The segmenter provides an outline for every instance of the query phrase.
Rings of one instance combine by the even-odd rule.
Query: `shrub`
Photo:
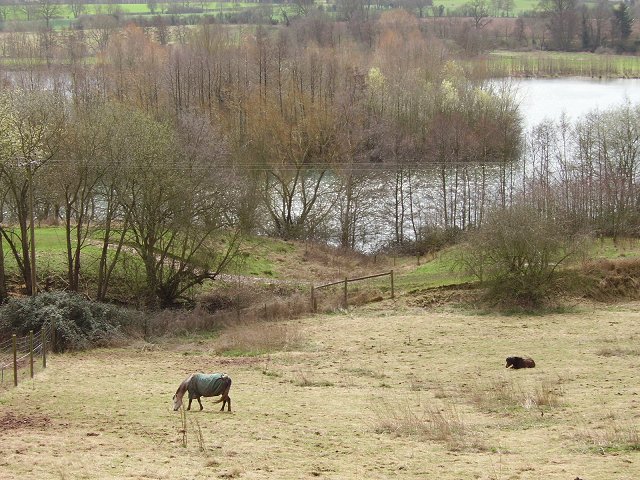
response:
[[[109,345],[122,339],[121,327],[133,323],[135,315],[131,312],[111,305],[91,301],[81,295],[61,292],[48,292],[32,297],[11,300],[0,309],[0,333],[3,337],[13,332],[24,336],[30,330],[37,331],[55,322],[56,334],[56,347],[57,351],[78,350]]]
[[[489,293],[496,303],[511,305],[537,306],[550,295],[558,277],[558,268],[582,249],[581,237],[567,233],[562,224],[555,219],[545,217],[533,208],[520,206],[495,212],[481,228],[468,234],[460,260],[467,271],[489,286]]]
[[[462,232],[459,228],[451,228],[445,229],[428,225],[420,230],[418,239],[411,241],[406,241],[401,244],[392,244],[386,250],[392,253],[407,255],[419,255],[423,256],[429,254],[437,252],[449,246],[456,244],[460,239]]]

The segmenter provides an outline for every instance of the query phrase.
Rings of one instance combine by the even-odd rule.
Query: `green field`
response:
[[[509,16],[514,17],[524,12],[531,12],[539,9],[540,0],[514,0],[514,8],[509,12]],[[441,5],[445,7],[445,14],[454,14],[456,10],[471,2],[468,0],[434,0],[432,5],[436,8]],[[583,3],[588,6],[597,4],[596,1],[591,0]],[[490,14],[494,13],[491,8],[491,2],[488,2]],[[502,16],[502,12],[498,12],[498,16]]]
[[[536,9],[540,2],[537,0],[515,0],[513,11],[510,12],[510,16],[516,16],[525,11],[532,11]],[[469,3],[469,0],[434,0],[432,4],[436,7],[442,4],[445,8],[445,12],[451,13]]]
[[[114,4],[105,3],[101,4],[87,4],[83,13],[88,15],[99,14],[110,14],[114,12],[121,12],[127,15],[147,15],[152,13],[146,3],[131,4],[113,3]],[[265,4],[242,2],[192,2],[190,7],[203,9],[205,13],[212,13],[236,11],[248,8],[254,8]],[[535,11],[539,6],[539,0],[515,0],[513,10],[509,12],[509,16],[516,16],[524,12]],[[434,9],[442,5],[445,9],[445,14],[454,15],[456,10],[469,3],[469,0],[437,0],[433,3]],[[22,21],[27,20],[27,13],[21,8],[7,7],[7,21]],[[56,16],[58,23],[62,20],[69,21],[74,19],[71,7],[67,4],[62,3]],[[317,1],[316,4],[328,10],[332,10],[335,2]],[[163,12],[162,4],[158,3],[154,14],[159,14]],[[278,9],[279,4],[269,4]],[[502,16],[502,11],[496,13]],[[597,2],[585,2],[588,4]],[[432,10],[427,14],[433,14]],[[35,14],[31,19],[35,19]]]
[[[121,12],[127,15],[152,15],[151,11],[146,3],[134,4],[122,4],[118,3],[110,4],[87,4],[83,13],[85,15],[108,14],[116,12]],[[191,4],[193,8],[204,9],[203,13],[214,14],[224,11],[224,12],[237,11],[247,8],[255,8],[261,4],[242,2],[199,2]],[[52,23],[68,22],[75,19],[71,7],[67,4],[60,4],[58,11],[54,17]],[[7,7],[7,21],[25,21],[29,18],[27,14],[23,9],[19,8]],[[154,15],[163,13],[163,9],[158,6],[155,10]],[[31,16],[31,20],[37,20],[39,17],[35,11]],[[279,6],[275,3],[274,7]]]

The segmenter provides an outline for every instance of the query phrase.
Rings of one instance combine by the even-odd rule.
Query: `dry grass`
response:
[[[582,268],[582,273],[585,283],[582,287],[588,297],[600,301],[609,301],[623,299],[637,299],[640,285],[640,259],[636,258],[626,258],[628,259],[606,260],[602,260],[586,262]]]
[[[328,380],[318,378],[310,372],[299,371],[295,373],[295,377],[293,381],[294,385],[301,387],[329,387],[334,386],[334,383]]]
[[[136,332],[148,339],[170,336],[171,337],[224,328],[226,326],[237,324],[241,325],[255,322],[279,320],[297,318],[310,312],[311,308],[309,296],[302,294],[295,294],[282,298],[275,298],[268,302],[257,302],[249,306],[241,308],[232,308],[211,313],[202,306],[189,311],[183,310],[165,310],[152,314],[147,315],[136,328]]]
[[[622,357],[631,356],[640,356],[640,348],[630,348],[619,346],[612,346],[610,347],[603,347],[597,350],[596,354],[605,357],[613,357],[618,356]]]
[[[480,408],[487,411],[512,410],[517,407],[527,410],[536,409],[543,407],[555,407],[559,405],[562,392],[559,380],[553,381],[545,379],[533,384],[525,384],[516,380],[503,378],[491,381],[485,386],[478,385],[472,390],[471,395],[472,402]]]
[[[419,404],[414,406],[405,400],[397,400],[391,401],[387,400],[374,405],[372,408],[375,415],[374,430],[379,433],[386,433],[396,436],[414,436],[424,440],[443,442],[450,450],[458,450],[477,445],[474,434],[463,420],[455,406],[450,404],[445,404],[438,406],[428,404]]]
[[[215,341],[214,348],[218,353],[237,355],[257,355],[282,350],[288,350],[301,346],[304,338],[299,328],[293,324],[282,324],[270,322],[255,322],[231,326],[225,329]]]
[[[640,451],[640,431],[636,425],[622,425],[615,423],[611,423],[603,428],[596,430],[587,431],[583,433],[583,438],[587,446],[601,454],[630,451]]]
[[[235,345],[246,349],[253,329],[278,327],[278,348],[264,355],[217,356],[217,338],[210,335],[182,340],[169,338],[154,348],[102,349],[50,357],[47,368],[32,380],[0,393],[0,417],[13,427],[0,429],[0,477],[7,479],[191,479],[196,471],[211,478],[245,478],[254,480],[323,478],[329,480],[384,479],[388,478],[453,480],[472,479],[564,480],[578,477],[590,480],[634,480],[640,477],[640,462],[637,457],[640,395],[635,357],[596,354],[603,346],[633,348],[633,339],[640,338],[640,303],[542,316],[500,316],[450,309],[426,310],[386,301],[348,311],[278,322],[237,325]],[[210,399],[203,399],[204,410],[186,412],[187,446],[183,447],[183,422],[171,406],[171,398],[181,380],[194,371],[226,371],[232,378],[232,414],[219,412]],[[513,371],[503,368],[506,355],[524,351],[535,359],[537,368]],[[287,339],[290,334],[303,340],[294,345]]]

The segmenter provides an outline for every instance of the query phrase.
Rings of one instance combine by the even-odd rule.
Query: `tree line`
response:
[[[313,23],[324,22],[339,22],[360,35],[374,37],[380,15],[394,9],[401,9],[420,20],[420,28],[441,39],[451,43],[466,54],[476,55],[491,49],[518,49],[576,51],[614,51],[622,53],[635,53],[639,47],[637,31],[633,29],[639,6],[635,2],[600,0],[586,3],[575,0],[542,0],[530,10],[514,14],[515,5],[513,0],[471,0],[449,9],[430,0],[379,0],[375,2],[360,0],[340,0],[324,5],[317,5],[308,0],[299,0],[284,2],[256,2],[256,6],[236,7],[233,2],[228,9],[208,10],[209,4],[203,1],[193,2],[186,0],[163,2],[152,0],[137,3],[146,3],[150,15],[128,14],[117,3],[109,2],[90,6],[86,0],[74,0],[66,4],[73,18],[64,20],[71,31],[84,31],[87,36],[95,35],[97,29],[103,36],[129,23],[153,30],[161,42],[186,40],[185,26],[206,23],[245,25],[290,25],[299,21],[313,19]],[[48,42],[63,42],[66,35],[53,30],[52,21],[65,17],[62,3],[52,0],[38,0],[33,2],[0,2],[0,29],[16,33],[32,30],[44,37],[49,37]],[[8,21],[11,13],[27,20],[28,25]],[[44,41],[43,49],[50,50],[53,46]]]
[[[590,151],[590,162],[601,162],[585,171],[581,149],[568,151],[568,137],[559,158],[559,127],[549,126],[524,137],[513,89],[477,78],[462,66],[445,42],[421,28],[419,20],[402,10],[381,14],[370,31],[308,17],[285,27],[239,29],[207,24],[191,30],[183,43],[164,44],[136,25],[110,33],[94,62],[79,54],[66,64],[42,68],[41,64],[3,73],[4,92],[0,99],[0,186],[3,205],[0,231],[6,252],[15,260],[27,292],[34,291],[31,212],[37,222],[59,222],[66,228],[66,288],[77,291],[91,274],[97,299],[107,299],[119,269],[128,268],[140,282],[145,305],[169,305],[188,294],[190,288],[218,275],[237,254],[243,234],[270,235],[285,239],[318,241],[363,250],[396,248],[422,252],[442,245],[464,231],[480,227],[491,210],[527,201],[554,215],[576,212],[576,226],[598,226],[605,233],[629,229],[635,186],[635,170],[602,163],[601,157],[614,158],[613,144],[632,156],[621,138],[611,143],[612,127],[599,123],[575,131],[592,132],[597,125],[602,134]],[[590,185],[579,206],[572,192],[581,178]],[[101,251],[94,264],[85,265],[81,252],[90,246]],[[90,43],[80,35],[69,39],[71,51],[87,48]],[[0,257],[0,295],[6,296],[5,259]],[[633,126],[637,116],[614,117]],[[614,177],[621,187],[610,190]]]

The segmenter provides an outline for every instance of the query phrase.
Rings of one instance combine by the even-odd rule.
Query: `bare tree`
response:
[[[86,5],[85,0],[73,0],[69,3],[69,7],[75,19],[76,18],[77,18],[84,13],[86,9]]]
[[[577,31],[578,19],[576,0],[541,0],[540,5],[541,10],[548,20],[547,27],[551,35],[552,41],[551,47],[562,50],[570,50],[573,45]]]
[[[60,16],[61,10],[61,5],[54,0],[37,0],[37,7],[38,15],[45,21],[45,25],[47,29],[49,29],[51,20],[55,18]]]
[[[55,157],[60,147],[66,120],[66,110],[62,97],[54,93],[46,92],[13,92],[9,104],[11,114],[6,126],[12,147],[5,150],[1,165],[2,180],[7,191],[7,198],[10,202],[12,214],[18,224],[18,229],[0,227],[0,232],[9,245],[29,294],[35,293],[35,255],[33,237],[36,184],[40,177],[40,173],[49,161]]]
[[[486,0],[472,0],[470,3],[466,4],[466,8],[473,19],[475,29],[482,29],[492,21],[489,15],[489,8],[488,4]]]

